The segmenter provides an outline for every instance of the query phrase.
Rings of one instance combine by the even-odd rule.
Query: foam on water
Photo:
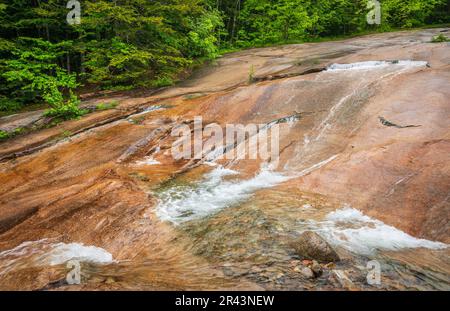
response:
[[[195,185],[183,186],[174,186],[157,194],[160,200],[155,212],[159,218],[165,221],[169,221],[175,224],[179,224],[183,222],[207,216],[224,208],[232,206],[249,198],[257,190],[273,187],[288,180],[304,176],[324,166],[338,157],[334,155],[329,158],[314,164],[298,172],[294,172],[287,174],[274,171],[273,163],[264,163],[259,173],[252,178],[245,180],[225,180],[224,177],[239,174],[239,172],[225,168],[213,162],[208,163],[209,166],[215,166],[214,170],[204,176],[204,179]]]
[[[105,264],[113,262],[113,258],[111,254],[104,249],[94,246],[86,246],[81,243],[51,243],[46,239],[41,240],[24,242],[16,247],[12,249],[0,252],[0,275],[12,270],[18,270],[22,268],[29,267],[51,266],[63,264],[70,260],[77,260],[81,262],[89,262],[101,264]]]
[[[144,157],[144,159],[139,161],[137,161],[136,160],[135,165],[141,166],[139,165],[156,165],[161,164],[160,162],[156,160],[151,156],[146,156],[148,157]]]
[[[419,67],[426,66],[427,62],[423,61],[401,60],[399,61],[368,61],[360,62],[345,64],[338,64],[336,63],[329,66],[326,71],[333,71],[354,70],[362,70],[375,69],[382,68],[390,66],[407,67]]]
[[[70,260],[75,259],[84,262],[89,262],[100,263],[104,264],[113,262],[112,254],[101,248],[94,246],[86,246],[82,244],[78,243],[56,243],[48,255],[48,261],[50,265],[56,265],[64,263]]]
[[[447,244],[416,238],[394,227],[387,225],[364,214],[360,211],[347,206],[328,214],[323,221],[318,222],[310,220],[304,222],[306,230],[316,231],[330,243],[335,246],[339,246],[358,254],[367,255],[373,254],[377,250],[397,250],[405,248],[416,248],[443,249],[449,246]]]
[[[223,177],[240,174],[238,172],[219,166],[205,176],[204,180],[194,186],[175,186],[159,194],[160,202],[157,208],[156,212],[159,218],[177,224],[190,220],[200,218],[211,214],[221,209],[231,206],[248,198],[257,190],[274,186],[289,179],[290,177],[270,170],[266,168],[262,169],[257,175],[250,179],[244,180],[225,181]]]
[[[140,112],[134,114],[130,116],[129,117],[129,121],[131,117],[139,116],[145,114],[155,111],[160,110],[165,108],[164,106],[160,105],[154,105],[149,107],[148,107],[143,110]]]

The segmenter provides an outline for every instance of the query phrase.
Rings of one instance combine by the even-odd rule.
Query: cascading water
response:
[[[340,71],[353,70],[366,70],[381,69],[385,68],[389,66],[393,66],[399,68],[406,68],[423,67],[427,65],[428,63],[424,61],[402,60],[396,61],[370,61],[360,62],[345,64],[331,64],[326,70],[326,72]]]
[[[322,221],[307,220],[299,222],[300,226],[304,230],[311,230],[319,233],[328,240],[331,244],[362,255],[370,255],[377,250],[398,250],[406,248],[415,248],[446,249],[449,245],[438,242],[415,238],[401,231],[378,220],[368,217],[361,212],[348,206],[329,213]]]
[[[80,262],[88,262],[100,264],[108,264],[114,262],[111,254],[104,249],[94,246],[88,246],[78,243],[55,243],[43,238],[43,240],[25,242],[10,250],[0,252],[0,275],[21,267],[34,267],[53,266],[63,264],[70,260],[76,260]]]
[[[291,178],[283,174],[264,169],[251,179],[231,181],[223,180],[226,177],[240,174],[236,171],[221,167],[217,167],[205,176],[204,180],[194,185],[172,187],[158,194],[160,202],[157,208],[157,214],[162,220],[166,220],[176,224],[209,215],[219,210],[233,205],[247,199],[257,190],[272,187]]]

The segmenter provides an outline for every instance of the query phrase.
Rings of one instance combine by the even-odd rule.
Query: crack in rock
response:
[[[421,125],[405,125],[407,126],[398,125],[387,120],[383,117],[379,116],[378,118],[379,118],[381,124],[388,127],[394,127],[402,129],[403,128],[410,128],[421,127]]]

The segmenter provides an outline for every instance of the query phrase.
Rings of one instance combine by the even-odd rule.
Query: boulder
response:
[[[297,254],[303,259],[316,260],[320,262],[326,262],[326,263],[339,261],[340,259],[338,255],[335,251],[321,236],[314,232],[310,231],[305,231],[307,232],[302,233],[298,239],[292,243],[292,246],[295,250]]]
[[[300,273],[305,277],[309,279],[311,279],[315,278],[315,275],[313,271],[308,267],[303,267],[302,269],[301,267]]]

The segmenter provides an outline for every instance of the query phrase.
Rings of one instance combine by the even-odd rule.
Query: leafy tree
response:
[[[221,48],[253,46],[328,36],[346,35],[374,29],[382,31],[394,28],[407,28],[428,24],[450,22],[450,6],[448,0],[380,0],[382,7],[382,26],[368,25],[366,21],[367,0],[104,0],[81,0],[82,15],[80,25],[70,25],[66,22],[67,0],[0,0],[0,111],[13,111],[31,103],[46,103],[52,107],[47,115],[62,118],[76,117],[84,112],[78,108],[78,100],[75,94],[83,91],[84,87],[103,89],[131,89],[137,87],[158,87],[170,85],[197,60],[217,57]]]
[[[398,27],[407,28],[424,25],[427,19],[431,17],[435,12],[435,8],[444,4],[446,0],[429,0],[425,1],[421,0],[388,0],[383,2],[383,7],[384,20],[387,25],[394,27]]]
[[[36,98],[40,98],[50,105],[54,114],[61,110],[69,118],[81,114],[76,104],[76,98],[71,91],[77,87],[76,76],[69,73],[57,65],[56,59],[64,53],[63,48],[67,42],[55,44],[39,39],[20,37],[18,40],[18,47],[12,52],[13,58],[5,61],[2,76],[7,82],[13,97],[31,101]],[[64,93],[71,94],[68,100],[65,99]],[[69,110],[64,106],[69,106]]]

